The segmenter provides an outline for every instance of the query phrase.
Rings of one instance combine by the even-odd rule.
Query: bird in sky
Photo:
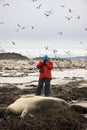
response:
[[[20,24],[17,24],[19,28],[20,26],[21,28]]]
[[[63,33],[62,31],[57,33],[60,35],[64,34]]]
[[[17,32],[22,29],[23,29],[27,28],[23,26],[22,28],[20,24],[17,24],[18,28],[16,30]]]
[[[20,29],[18,29],[20,28],[16,29],[16,32],[19,32]]]
[[[57,54],[57,50],[53,50],[54,55],[56,52]]]
[[[62,7],[67,7],[64,5],[59,5]]]
[[[52,10],[48,10],[50,11],[44,11],[47,13],[51,14],[52,12]]]
[[[25,29],[27,27],[23,27],[20,29]]]
[[[80,19],[80,15],[79,15],[75,18]]]
[[[12,44],[15,45],[15,42],[12,41]]]
[[[69,11],[70,13],[73,12],[69,7]]]
[[[32,2],[36,2],[38,0],[32,0]]]
[[[17,27],[16,32],[19,32],[21,26],[19,25],[21,24],[17,24],[18,28]]]
[[[10,6],[9,3],[6,3],[2,6],[5,7],[6,6]]]
[[[39,8],[43,5],[41,3],[40,5],[35,8],[37,9],[41,9]]]
[[[4,22],[0,21],[0,24],[4,24]]]
[[[32,24],[31,28],[34,29],[34,26]]]
[[[72,17],[73,16],[69,17],[66,16],[65,18],[67,18],[67,20],[70,20]]]
[[[45,50],[48,50],[48,46],[47,46],[43,48],[47,49]]]
[[[45,11],[44,15],[48,16],[47,17],[51,15],[52,14],[53,14],[52,10],[48,10],[50,11]]]
[[[67,54],[70,54],[70,50],[64,52]]]
[[[49,14],[44,13],[44,15],[48,16],[47,17],[51,15]]]
[[[81,44],[83,44],[82,40],[80,43]]]
[[[53,52],[56,59],[56,57],[57,50],[55,50],[54,48]]]
[[[87,28],[85,28],[85,31],[87,31]]]

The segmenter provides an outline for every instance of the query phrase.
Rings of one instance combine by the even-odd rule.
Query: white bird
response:
[[[79,15],[75,18],[80,19],[80,15]]]
[[[80,43],[81,44],[83,44],[82,40]]]
[[[6,3],[2,6],[5,7],[6,6],[10,6],[9,3]]]
[[[31,26],[32,29],[34,29],[34,26]]]
[[[64,5],[59,5],[62,7],[67,7]]]
[[[47,17],[51,15],[52,14],[53,14],[52,10],[48,11],[45,11],[44,15],[48,16]]]
[[[23,26],[23,27],[19,24],[17,24],[18,27],[16,31],[18,32],[19,30],[27,28]]]
[[[44,13],[44,15],[48,16],[47,17],[51,15],[49,14]]]
[[[69,7],[69,11],[71,14],[72,11]]]
[[[87,31],[87,28],[85,28],[85,31]]]
[[[44,13],[44,15],[48,16],[47,17],[51,15],[49,14]]]
[[[64,33],[62,32],[58,32],[58,34],[62,35]]]
[[[38,0],[32,0],[32,2],[36,2]]]
[[[20,24],[17,24],[19,28],[20,26],[21,28]]]
[[[73,16],[69,17],[66,16],[67,20],[70,20],[72,17]]]
[[[45,50],[48,50],[48,46],[43,48],[47,49]]]
[[[58,50],[53,50],[54,55],[57,51]]]
[[[0,24],[4,24],[4,22],[0,21]]]
[[[12,41],[12,44],[15,45],[15,42]]]
[[[51,14],[52,12],[52,10],[48,10],[50,11],[45,11],[46,13]]]
[[[23,27],[20,29],[25,29],[27,27]]]
[[[43,5],[41,3],[40,5],[35,8],[37,9],[41,9],[39,8]]]
[[[64,52],[67,54],[70,54],[70,50]]]

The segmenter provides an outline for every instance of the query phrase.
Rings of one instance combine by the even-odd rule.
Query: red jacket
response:
[[[37,67],[38,69],[43,68],[43,72],[40,72],[39,78],[52,78],[51,70],[53,69],[53,63],[51,61],[47,61],[47,63],[45,65],[41,60],[37,65]]]

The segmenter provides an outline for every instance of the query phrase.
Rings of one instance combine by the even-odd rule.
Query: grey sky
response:
[[[76,52],[80,52],[77,54],[83,53],[80,55],[86,55],[87,53],[87,49],[86,51],[87,45],[87,31],[84,29],[87,28],[87,15],[86,17],[87,9],[87,0],[37,0],[36,2],[32,2],[32,0],[0,0],[0,22],[2,22],[5,24],[0,23],[0,47],[7,51],[16,51],[30,53],[27,51],[34,49],[39,49],[43,51],[44,54],[44,46],[48,46],[50,50],[48,51],[52,51],[54,49],[58,49],[59,54],[61,50],[72,50],[70,51],[79,50]],[[48,17],[44,14],[48,13],[45,11],[50,11],[50,9],[52,14]],[[41,5],[40,9],[36,9],[38,8],[40,4],[42,4]],[[68,21],[67,17],[71,17],[70,21],[69,19]],[[9,6],[4,4],[8,3],[10,5]],[[12,41],[14,41],[15,45],[12,44]],[[61,5],[65,5],[65,7],[61,7]],[[72,12],[68,12],[70,8]],[[63,32],[62,35],[58,34],[62,32]],[[80,18],[79,19],[76,17],[80,16]],[[21,25],[20,26],[19,28],[17,24]],[[35,27],[34,28],[33,30],[31,26]],[[83,43],[81,45],[80,41],[81,42]],[[25,27],[25,29],[21,28]],[[41,51],[40,54],[42,54]],[[72,54],[74,53],[73,51]]]

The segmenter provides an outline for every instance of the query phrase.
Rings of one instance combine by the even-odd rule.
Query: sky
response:
[[[50,58],[51,57],[56,57],[83,56],[87,56],[87,4],[87,0],[0,0],[0,52],[15,52],[23,54],[29,57],[34,57],[43,56],[44,54],[48,54]]]

